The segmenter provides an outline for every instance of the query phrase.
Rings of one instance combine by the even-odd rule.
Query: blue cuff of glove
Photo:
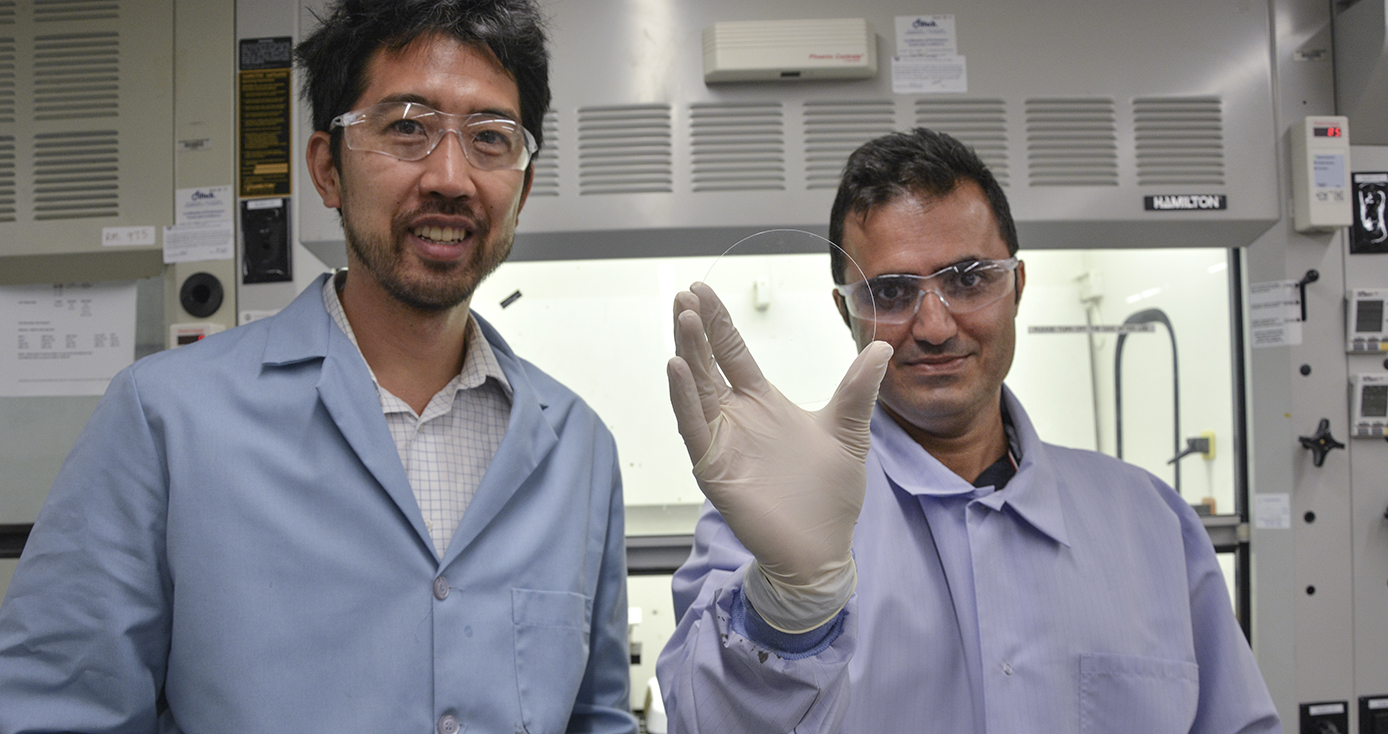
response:
[[[845,614],[843,610],[818,628],[801,633],[789,633],[778,630],[763,620],[751,605],[747,603],[740,587],[735,593],[731,608],[730,627],[732,631],[745,637],[757,644],[776,652],[786,659],[794,660],[817,655],[832,644],[842,631]]]

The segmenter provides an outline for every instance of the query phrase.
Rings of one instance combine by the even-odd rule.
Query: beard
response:
[[[377,281],[385,292],[405,306],[421,312],[434,313],[446,311],[470,300],[478,285],[508,257],[513,243],[514,231],[495,231],[490,220],[484,215],[473,218],[472,238],[475,245],[463,260],[443,262],[407,258],[406,238],[410,236],[409,223],[422,214],[435,213],[451,215],[468,214],[466,207],[446,201],[437,201],[394,217],[387,239],[358,231],[344,215],[342,222],[347,243],[360,268]],[[412,274],[410,266],[411,261],[419,263]]]

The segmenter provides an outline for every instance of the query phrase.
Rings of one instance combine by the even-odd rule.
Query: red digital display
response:
[[[1340,138],[1344,135],[1341,126],[1327,126],[1325,127],[1313,127],[1313,136],[1317,137]]]

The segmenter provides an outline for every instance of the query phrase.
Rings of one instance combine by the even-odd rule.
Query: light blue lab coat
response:
[[[515,355],[491,326],[481,325],[514,392],[509,428],[444,558],[438,559],[386,424],[365,361],[322,306],[320,279],[280,314],[141,361],[119,373],[67,459],[34,528],[0,612],[0,732],[406,732],[455,729],[467,733],[635,732],[630,714],[622,497],[614,441],[591,409],[567,389]]]
[[[879,405],[872,418],[865,498],[852,541],[859,578],[854,596],[817,647],[798,652],[777,648],[747,623],[741,580],[751,557],[711,505],[707,505],[696,529],[694,551],[672,582],[678,627],[657,663],[672,734],[855,733],[938,732],[960,734],[1281,734],[1276,709],[1234,613],[1210,537],[1187,501],[1150,473],[1103,455],[1043,443],[1019,401],[1004,386],[1003,400],[1015,430],[1021,465],[1003,490],[974,487],[927,452]]]

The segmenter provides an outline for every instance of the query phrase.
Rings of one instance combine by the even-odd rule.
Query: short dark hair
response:
[[[340,133],[329,129],[332,119],[349,110],[366,89],[366,65],[378,48],[396,52],[422,36],[437,32],[470,46],[488,49],[518,86],[522,126],[531,132],[538,145],[543,143],[542,122],[551,102],[548,75],[548,55],[543,17],[531,0],[338,0],[317,18],[321,25],[297,45],[294,55],[304,75],[303,96],[311,107],[314,131],[333,132],[332,150],[335,164],[339,162]]]
[[[1009,255],[1016,255],[1019,245],[1015,226],[1005,194],[994,176],[973,150],[951,136],[924,128],[917,128],[908,132],[893,133],[867,142],[849,156],[831,212],[829,238],[837,247],[830,247],[832,273],[836,283],[844,283],[845,258],[842,250],[845,218],[850,215],[863,216],[903,195],[911,194],[930,199],[948,196],[962,181],[971,180],[980,186],[991,208],[1000,235],[1008,247]]]

